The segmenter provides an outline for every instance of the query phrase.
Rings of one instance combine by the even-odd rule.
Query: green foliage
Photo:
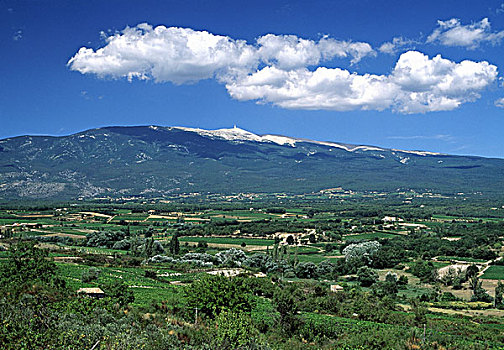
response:
[[[368,266],[372,264],[374,257],[380,249],[381,245],[378,241],[370,241],[369,242],[353,243],[344,248],[342,252],[345,256],[345,260],[348,265],[354,268],[357,268],[361,266]]]
[[[437,278],[437,271],[432,262],[428,262],[421,260],[414,262],[412,266],[411,267],[411,272],[414,276],[419,277],[422,282],[428,282],[435,281]]]
[[[257,331],[256,331],[248,314],[242,313],[223,311],[215,319],[215,329],[210,334],[213,338],[211,342],[213,347],[217,349],[237,349],[244,348],[248,345],[256,342]]]
[[[55,263],[48,259],[48,255],[47,251],[36,248],[34,242],[21,242],[17,244],[11,245],[8,254],[8,259],[6,263],[0,265],[0,289],[3,294],[13,298],[17,298],[24,293],[36,293],[45,291],[43,294],[49,295],[65,293],[65,283],[58,275],[58,269]]]
[[[281,288],[276,290],[273,297],[273,304],[278,312],[280,317],[279,318],[279,324],[282,330],[289,336],[295,333],[300,326],[301,325],[301,321],[297,314],[299,309],[299,303],[298,305],[299,296],[298,292],[295,288],[288,286],[282,286]]]
[[[357,278],[361,286],[366,287],[368,287],[372,285],[378,281],[378,274],[372,269],[366,266],[362,266],[364,267],[360,267],[357,271]]]
[[[214,318],[223,311],[229,311],[241,313],[248,313],[252,310],[253,301],[252,296],[244,281],[244,278],[238,277],[229,278],[221,275],[207,275],[198,280],[193,282],[185,291],[185,295],[187,299],[187,305],[191,310],[198,309],[200,313],[210,318]]]
[[[100,269],[99,269],[95,267],[90,267],[90,268],[86,270],[82,273],[81,280],[82,282],[86,283],[98,280],[98,278],[101,273]]]
[[[169,250],[171,255],[174,256],[178,255],[180,251],[180,245],[177,232],[175,233],[171,240],[169,244]]]
[[[102,289],[107,297],[111,300],[113,304],[117,304],[122,307],[123,307],[131,303],[135,300],[133,292],[129,288],[122,280],[116,279],[111,282],[104,285]]]
[[[496,307],[499,308],[504,308],[504,284],[499,280],[497,285],[495,289],[495,298],[494,302]]]

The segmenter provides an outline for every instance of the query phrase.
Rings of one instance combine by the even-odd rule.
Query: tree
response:
[[[317,265],[312,262],[302,262],[297,265],[295,270],[296,272],[296,276],[300,278],[306,278],[308,279],[317,277]]]
[[[95,267],[90,267],[90,268],[84,271],[81,276],[81,281],[85,283],[86,283],[97,280],[100,274],[101,274],[101,270]]]
[[[503,308],[504,306],[504,284],[499,280],[497,285],[495,289],[495,297],[494,304],[496,308]]]
[[[246,285],[241,277],[236,277],[230,278],[220,275],[207,275],[198,280],[193,282],[185,291],[188,306],[192,309],[198,308],[201,314],[213,319],[223,311],[242,312],[249,313],[252,308],[252,296]]]
[[[357,278],[361,286],[366,287],[368,287],[372,285],[376,282],[378,281],[378,275],[375,271],[370,268],[366,266],[365,266],[358,268],[357,274],[358,278]]]
[[[419,277],[422,282],[426,282],[435,281],[437,278],[437,271],[432,262],[426,262],[422,260],[419,260],[414,263],[411,268],[411,272],[414,276]]]
[[[56,265],[52,260],[48,260],[48,253],[47,251],[36,248],[34,242],[20,242],[10,246],[8,253],[8,261],[4,264],[0,264],[0,289],[2,289],[12,296],[18,296],[30,289],[39,288],[51,290],[54,292],[64,292],[65,288],[65,282],[57,276],[58,269]]]
[[[169,244],[169,249],[170,253],[174,256],[178,255],[180,251],[180,244],[178,238],[178,233],[175,233],[172,238]]]
[[[298,302],[299,298],[297,294],[297,290],[293,287],[287,288],[281,288],[276,290],[273,297],[273,303],[276,309],[280,315],[279,322],[282,329],[289,337],[298,329],[300,325],[300,321],[297,315],[299,308]]]
[[[255,330],[250,318],[244,313],[231,312],[223,311],[216,317],[215,322],[216,327],[214,332],[211,333],[213,346],[218,349],[244,349],[248,345],[254,343]]]
[[[292,235],[288,235],[290,236],[287,236],[286,241],[289,245],[293,245],[294,243],[294,237]]]
[[[147,230],[146,232],[145,230],[144,237],[147,238],[151,238],[156,232],[153,227],[154,226],[149,226]]]
[[[475,264],[471,264],[473,265],[468,266],[466,270],[466,275],[468,279],[470,279],[477,275],[479,271],[479,269]]]
[[[127,305],[135,300],[133,292],[122,280],[117,279],[107,284],[102,287],[104,291],[106,296],[113,302],[111,303],[117,304],[122,307]]]
[[[487,294],[486,290],[482,287],[482,283],[477,276],[473,276],[470,280],[470,284],[471,288],[473,291],[473,296],[471,297],[471,301],[476,301],[489,302],[493,301],[491,296]]]
[[[422,303],[417,299],[411,299],[410,302],[414,316],[414,323],[416,326],[420,326],[427,323],[426,315],[428,311],[428,310],[423,303]]]
[[[342,252],[345,256],[345,261],[351,266],[356,268],[365,265],[369,266],[372,263],[374,255],[377,253],[381,246],[379,242],[374,241],[365,242],[356,244],[351,244],[344,248]]]

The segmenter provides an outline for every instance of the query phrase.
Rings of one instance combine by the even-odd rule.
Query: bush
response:
[[[245,348],[247,345],[255,343],[254,338],[256,332],[249,316],[244,313],[222,311],[215,319],[215,328],[214,332],[211,332],[212,340],[212,344],[215,349],[234,349]]]
[[[84,271],[81,276],[81,281],[84,283],[88,283],[92,281],[94,281],[98,279],[100,274],[101,274],[101,270],[95,267],[90,267],[89,269]]]
[[[252,308],[252,295],[244,282],[244,278],[238,277],[230,278],[219,275],[206,275],[199,280],[194,282],[185,289],[185,295],[187,299],[187,303],[190,310],[197,308],[204,315],[211,318],[215,318],[219,314],[224,311],[241,312],[249,313]]]
[[[378,281],[378,275],[375,271],[370,268],[366,266],[365,266],[358,268],[357,274],[358,278],[357,278],[361,286],[366,287],[368,287],[372,285],[376,282]]]

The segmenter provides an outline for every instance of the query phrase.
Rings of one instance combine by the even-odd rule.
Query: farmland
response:
[[[426,342],[446,345],[453,348],[477,348],[485,341],[490,348],[502,343],[503,312],[493,304],[500,301],[499,280],[504,280],[504,271],[499,259],[502,255],[502,219],[476,216],[427,215],[414,208],[399,208],[383,214],[370,207],[363,211],[361,203],[339,207],[322,201],[319,207],[307,207],[303,201],[291,201],[291,206],[247,205],[247,209],[225,203],[212,208],[195,208],[187,204],[179,206],[144,205],[100,205],[26,209],[1,209],[0,266],[7,267],[19,242],[27,242],[46,253],[49,261],[54,261],[58,276],[72,295],[82,288],[103,288],[107,296],[102,302],[124,303],[122,315],[115,314],[114,307],[104,305],[118,321],[122,317],[138,317],[155,326],[159,334],[177,334],[176,339],[165,338],[177,345],[189,332],[195,344],[211,334],[204,332],[197,337],[194,333],[222,320],[202,307],[192,293],[202,286],[208,289],[220,273],[226,275],[217,285],[225,283],[248,295],[246,301],[252,339],[275,348],[284,348],[286,339],[319,348],[357,347],[376,348],[380,342],[394,348],[406,343],[421,345],[424,323],[426,327]],[[123,286],[127,292],[121,299],[113,299],[112,285]],[[280,300],[291,305],[299,313],[291,314],[279,307]],[[159,326],[156,314],[170,320],[169,326]],[[86,337],[96,337],[94,331],[82,329]],[[331,292],[330,285],[338,285],[341,291]],[[438,272],[452,267],[453,271],[443,274]],[[106,333],[106,339],[115,339],[116,335]],[[195,307],[202,311],[195,320]],[[476,317],[480,327],[476,330],[473,325]]]

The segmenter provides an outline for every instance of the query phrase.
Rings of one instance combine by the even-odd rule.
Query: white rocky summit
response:
[[[172,127],[168,129],[177,129],[185,131],[194,132],[207,137],[223,139],[233,141],[249,141],[270,143],[274,143],[279,145],[295,147],[297,143],[310,143],[343,149],[350,152],[358,151],[387,151],[386,149],[378,147],[362,145],[354,145],[331,142],[289,137],[278,135],[264,134],[266,135],[258,135],[240,128],[235,125],[233,128],[225,128],[213,130],[208,130],[199,128],[179,127]],[[431,155],[441,155],[439,153],[420,151],[406,151],[393,149],[393,151],[408,153],[422,156]],[[152,129],[157,130],[157,126],[151,126]]]

